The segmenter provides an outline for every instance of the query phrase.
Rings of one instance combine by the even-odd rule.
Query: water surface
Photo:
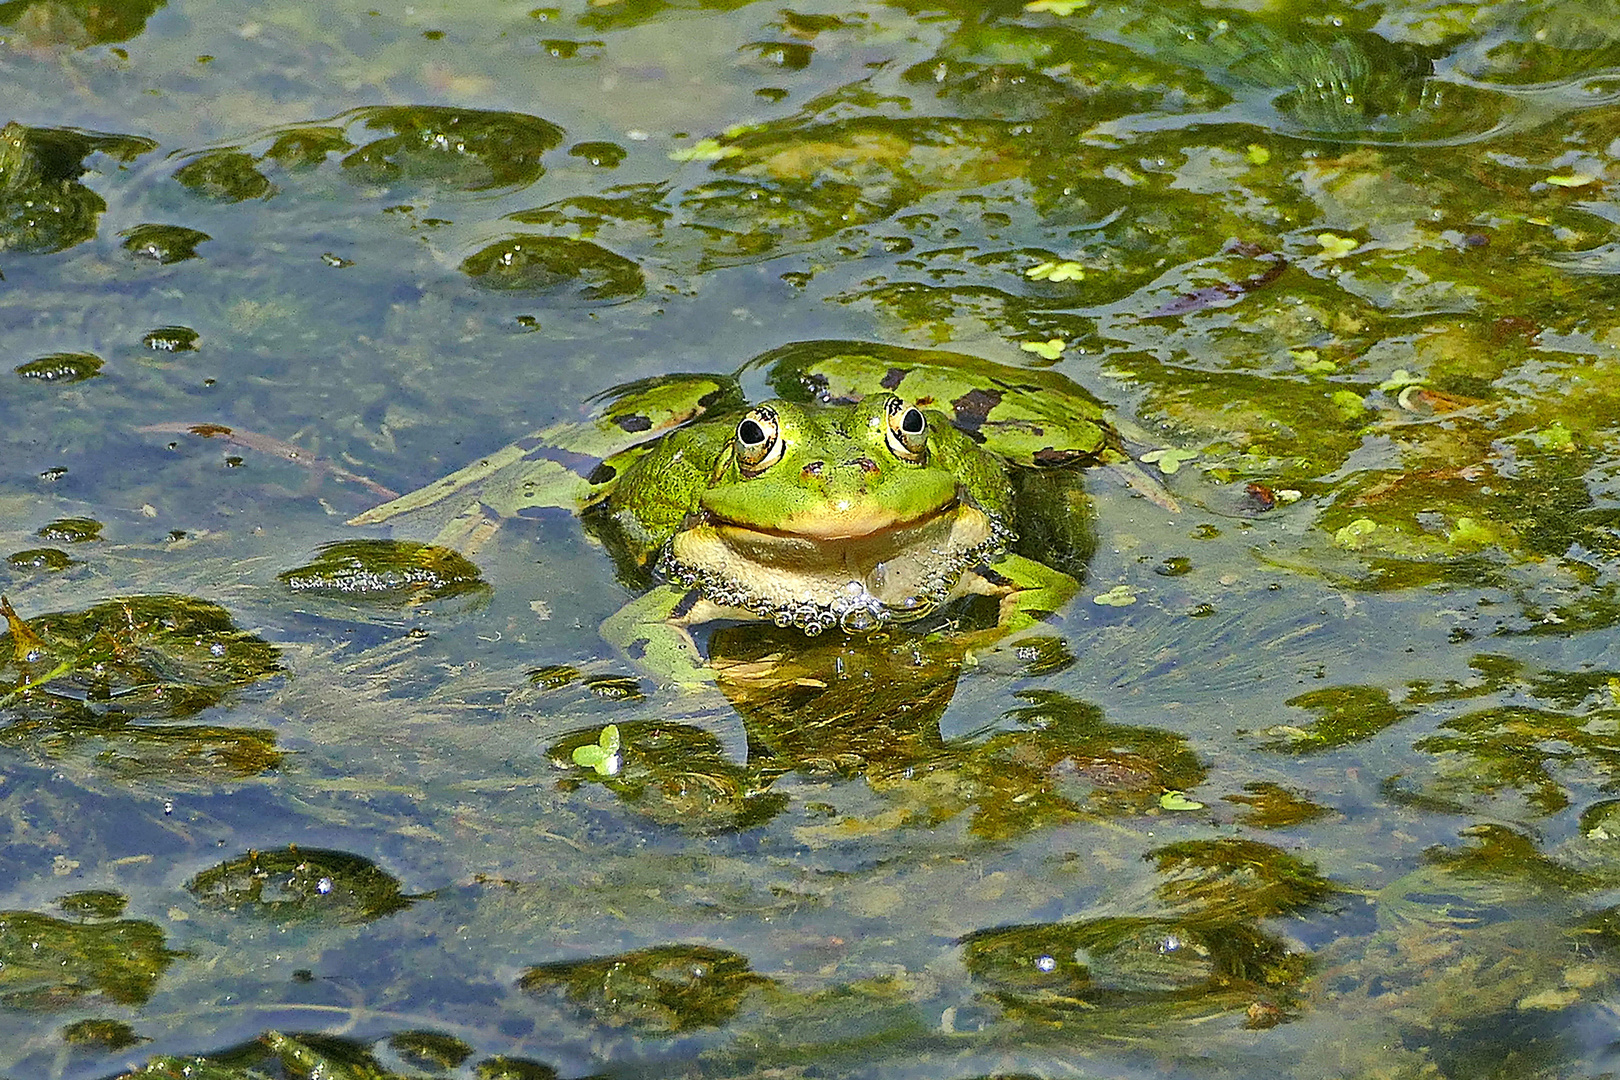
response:
[[[1616,315],[1620,14],[1608,3],[844,3],[258,4],[19,1],[0,5],[0,329],[0,586],[32,632],[85,649],[60,698],[18,695],[20,634],[0,642],[0,978],[0,1074],[18,1077],[203,1076],[1588,1077],[1612,1071],[1620,829],[1620,319]],[[768,349],[818,339],[939,348],[1066,374],[1114,409],[1140,457],[1183,506],[1175,515],[1095,472],[1097,548],[1079,597],[1053,625],[1075,662],[969,667],[871,642],[714,635],[715,654],[842,667],[847,687],[689,696],[660,688],[596,633],[629,596],[606,556],[564,512],[511,523],[473,556],[483,584],[444,598],[321,596],[284,578],[331,542],[418,536],[344,521],[560,419],[617,382],[672,372],[731,372]],[[572,761],[614,724],[626,770],[611,777]]]

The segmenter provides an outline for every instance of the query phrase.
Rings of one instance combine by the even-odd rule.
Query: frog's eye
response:
[[[907,406],[898,398],[892,398],[887,409],[886,439],[890,449],[899,459],[918,463],[924,459],[927,445],[927,423],[925,415],[915,406]]]
[[[775,411],[765,405],[752,410],[738,423],[734,438],[734,449],[737,462],[745,475],[755,475],[768,468],[781,458],[786,445],[780,437],[779,426]]]

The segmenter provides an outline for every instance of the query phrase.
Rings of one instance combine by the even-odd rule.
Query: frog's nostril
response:
[[[803,468],[802,472],[805,477],[812,478],[819,478],[823,473],[825,465],[823,461],[818,460],[807,463]]]
[[[874,460],[868,457],[860,457],[844,463],[848,466],[857,467],[863,472],[869,474],[875,473],[879,471],[879,467]]]

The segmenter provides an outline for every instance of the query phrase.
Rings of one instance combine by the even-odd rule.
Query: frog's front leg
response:
[[[1077,594],[1079,586],[1074,578],[1034,560],[1016,555],[1007,555],[988,566],[981,568],[963,583],[971,593],[1000,597],[1000,608],[997,626],[986,634],[999,638],[1020,633],[1036,626],[1044,616],[1057,612]]]
[[[660,681],[685,686],[712,684],[715,678],[712,670],[698,649],[688,627],[702,620],[694,617],[694,611],[707,603],[696,591],[673,585],[662,585],[631,601],[602,623],[601,635],[623,651]]]

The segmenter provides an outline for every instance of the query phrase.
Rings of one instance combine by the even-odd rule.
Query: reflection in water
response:
[[[1207,772],[1182,735],[1107,723],[1100,709],[1053,691],[1024,691],[1031,704],[1008,712],[1001,721],[1009,730],[946,741],[938,723],[955,692],[962,661],[961,645],[901,632],[886,641],[807,641],[793,631],[729,625],[714,632],[708,644],[718,686],[743,719],[749,745],[746,766],[728,760],[716,736],[689,724],[637,721],[615,724],[614,760],[607,767],[585,768],[575,751],[596,746],[603,728],[584,727],[547,749],[553,763],[569,771],[565,790],[598,782],[650,821],[701,832],[757,827],[787,807],[788,797],[769,789],[791,772],[811,778],[861,778],[896,806],[920,799],[926,810],[916,823],[936,825],[971,808],[970,829],[978,835],[999,840],[1076,819],[1141,815],[1155,810],[1164,791],[1196,788]]]

